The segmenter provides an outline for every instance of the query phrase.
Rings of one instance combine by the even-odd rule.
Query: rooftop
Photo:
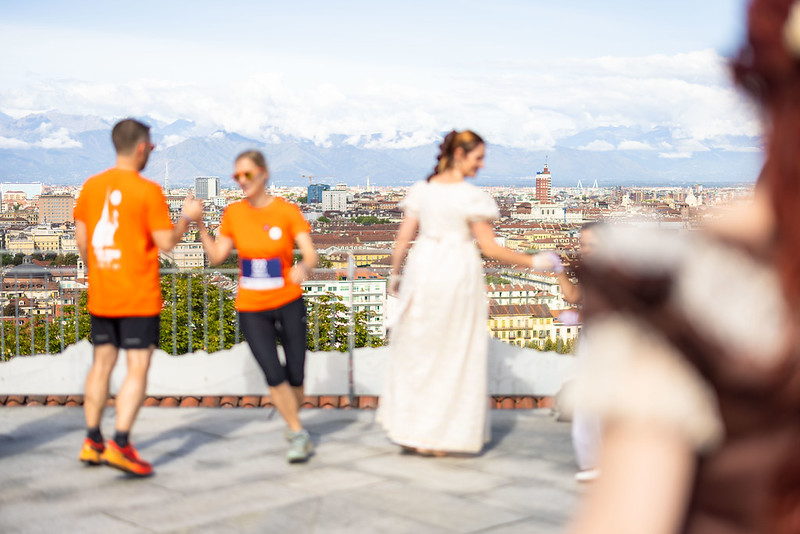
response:
[[[562,532],[573,512],[582,489],[573,479],[575,469],[570,440],[570,425],[556,420],[549,409],[492,411],[492,440],[478,457],[427,458],[402,454],[387,439],[372,410],[308,409],[301,414],[316,446],[316,453],[307,464],[289,465],[283,460],[286,448],[281,419],[271,408],[142,408],[132,437],[142,456],[154,464],[155,477],[134,480],[107,467],[85,467],[76,460],[84,433],[83,411],[77,407],[0,407],[0,524],[5,532],[232,532],[335,532],[437,533],[474,532],[498,534]],[[113,409],[108,409],[102,424],[108,434],[113,427]]]

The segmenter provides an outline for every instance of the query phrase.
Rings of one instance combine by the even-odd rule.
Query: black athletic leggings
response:
[[[274,387],[288,380],[291,386],[298,387],[303,385],[306,347],[306,308],[302,297],[279,308],[254,312],[240,312],[240,326],[248,345],[265,375],[268,385]],[[283,347],[286,363],[281,365],[276,346],[279,339]]]

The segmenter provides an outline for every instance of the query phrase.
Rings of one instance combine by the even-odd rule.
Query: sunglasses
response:
[[[245,171],[247,172],[235,173],[232,176],[233,180],[238,183],[241,179],[241,178],[245,178],[247,181],[251,181],[255,176],[256,175],[255,173],[250,171]]]

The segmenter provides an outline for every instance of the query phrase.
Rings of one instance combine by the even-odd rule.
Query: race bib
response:
[[[254,259],[242,259],[241,261],[239,285],[242,289],[265,290],[281,288],[285,285],[283,274],[282,263],[280,258],[275,258],[267,259],[258,258]]]

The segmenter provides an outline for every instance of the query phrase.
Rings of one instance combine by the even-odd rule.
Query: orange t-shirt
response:
[[[239,254],[239,282],[236,308],[240,311],[259,311],[278,308],[302,296],[302,287],[290,281],[289,274],[293,261],[293,253],[296,235],[310,232],[310,226],[296,206],[275,196],[269,204],[261,208],[254,208],[246,199],[230,204],[224,212],[220,227],[220,234],[232,239]]]
[[[86,180],[74,209],[74,219],[87,225],[87,263],[89,280],[88,309],[93,315],[107,317],[152,316],[160,313],[162,305],[159,271],[158,250],[152,238],[152,231],[169,230],[173,227],[164,195],[159,185],[144,178],[137,172],[113,168]]]

